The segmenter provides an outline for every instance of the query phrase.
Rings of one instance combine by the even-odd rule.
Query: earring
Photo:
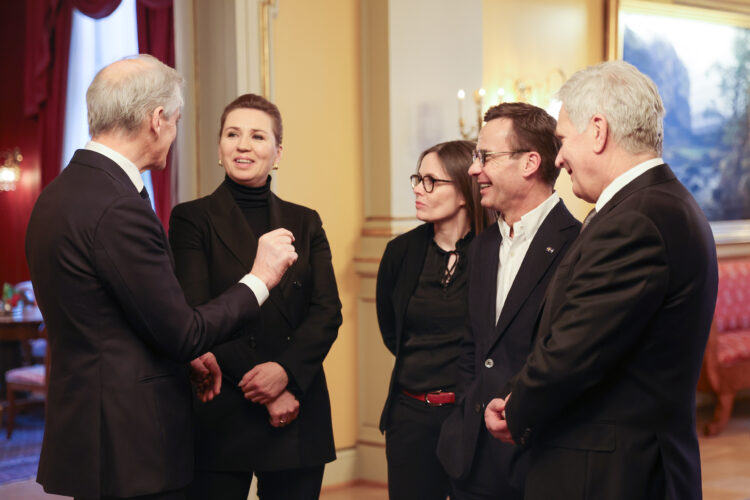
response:
[[[223,168],[223,165],[220,159],[218,162],[218,165]]]
[[[274,163],[272,167],[272,170],[278,170],[279,168],[279,167],[278,163]]]

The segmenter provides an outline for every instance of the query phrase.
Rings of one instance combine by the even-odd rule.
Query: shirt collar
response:
[[[105,156],[117,164],[125,172],[132,182],[138,192],[139,192],[143,189],[144,184],[139,171],[136,165],[122,154],[100,143],[94,141],[90,141],[85,145],[84,149],[94,151]]]
[[[513,226],[514,238],[523,238],[530,235],[534,235],[546,217],[549,213],[559,201],[559,197],[558,192],[554,191],[549,197],[535,208],[523,215],[519,221]],[[511,227],[506,223],[502,217],[498,217],[498,223],[500,231],[504,240],[509,240]]]
[[[660,156],[643,162],[631,168],[614,179],[602,192],[595,205],[596,212],[600,212],[606,203],[618,192],[625,186],[648,170],[664,163],[664,161]]]

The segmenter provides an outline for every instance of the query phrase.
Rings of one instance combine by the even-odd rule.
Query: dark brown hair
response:
[[[273,124],[273,132],[277,146],[281,145],[283,132],[282,120],[280,112],[277,106],[261,96],[255,94],[248,93],[239,96],[225,107],[221,116],[220,122],[219,139],[222,133],[226,118],[230,112],[236,109],[255,109],[266,113],[271,117]]]
[[[561,170],[555,167],[555,160],[561,144],[559,139],[555,135],[557,121],[544,110],[530,104],[519,102],[514,103],[504,103],[491,107],[486,113],[484,117],[485,122],[501,118],[507,118],[511,120],[513,133],[508,138],[511,149],[521,151],[535,151],[541,156],[540,173],[542,180],[552,188]]]
[[[463,195],[471,224],[475,234],[479,234],[483,229],[494,221],[494,213],[481,207],[481,196],[479,192],[479,187],[475,179],[467,173],[472,163],[472,154],[477,143],[463,140],[440,143],[422,152],[417,163],[417,173],[425,156],[431,153],[436,153],[446,173],[451,180],[457,183],[459,192]]]

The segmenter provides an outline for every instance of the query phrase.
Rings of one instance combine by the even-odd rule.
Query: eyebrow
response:
[[[237,126],[235,126],[227,125],[226,127],[225,125],[225,130],[229,131],[230,130],[241,130],[241,127]],[[266,134],[270,133],[269,132],[263,129],[252,129],[251,127],[250,132],[252,133],[261,132]]]

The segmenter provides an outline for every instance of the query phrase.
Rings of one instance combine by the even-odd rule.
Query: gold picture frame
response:
[[[750,243],[750,168],[740,158],[749,151],[747,134],[736,132],[739,140],[733,142],[729,133],[730,121],[739,113],[750,113],[750,96],[733,100],[734,108],[724,106],[728,100],[724,84],[732,75],[718,61],[698,69],[699,62],[734,50],[739,64],[750,56],[750,49],[719,49],[719,41],[707,33],[727,32],[727,40],[750,33],[750,1],[733,1],[675,0],[671,3],[639,0],[608,0],[606,6],[605,54],[609,60],[625,58],[651,77],[660,88],[667,112],[665,119],[665,158],[696,198],[710,220],[717,244]],[[670,65],[663,64],[665,58],[679,68],[667,77]],[[689,51],[686,46],[689,39],[703,44]],[[749,84],[740,82],[745,92],[750,90]],[[688,89],[675,91],[671,88],[680,85]],[[668,48],[657,54],[657,46]],[[720,87],[709,86],[720,81]],[[670,108],[678,110],[670,116]]]

